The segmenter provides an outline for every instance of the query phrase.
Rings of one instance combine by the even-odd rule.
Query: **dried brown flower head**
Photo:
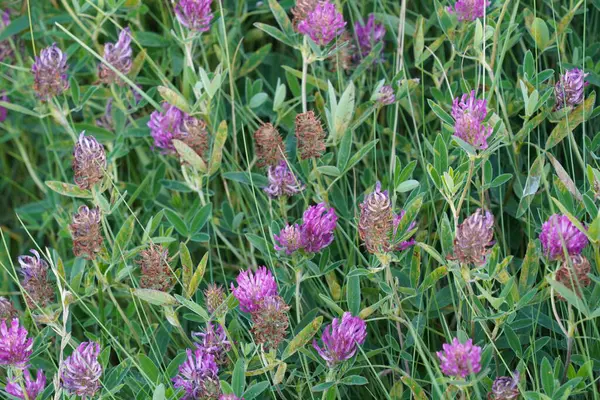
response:
[[[178,138],[191,148],[202,158],[206,161],[205,157],[209,146],[209,135],[207,130],[205,121],[204,120],[192,117],[184,118],[181,129],[182,133]]]
[[[107,166],[106,154],[103,145],[98,142],[93,136],[87,136],[82,131],[74,148],[72,166],[74,173],[74,180],[78,187],[85,190],[89,189],[96,184],[100,183],[104,177]]]
[[[7,297],[0,296],[0,321],[3,320],[9,320],[17,316],[17,311],[14,307],[11,301],[6,298]]]
[[[346,29],[338,39],[335,45],[336,49],[340,47],[340,50],[328,58],[332,61],[332,70],[335,71],[339,69],[347,70],[351,69],[353,65],[352,60],[354,54],[356,49],[352,41],[352,37],[350,33]]]
[[[255,152],[258,159],[257,166],[260,167],[277,165],[280,161],[284,159],[286,154],[282,138],[277,129],[270,123],[265,123],[254,133],[255,145]]]
[[[209,313],[215,313],[224,302],[226,297],[223,287],[220,285],[213,284],[209,284],[207,288],[204,292],[205,302],[206,307]]]
[[[317,5],[319,0],[297,0],[295,7],[292,8],[291,12],[293,16],[293,25],[296,30],[299,23],[305,19],[310,12],[314,10]]]
[[[48,276],[49,266],[47,262],[41,258],[39,254],[36,250],[32,249],[31,252],[34,256],[23,255],[18,257],[18,261],[21,267],[22,281],[22,285],[26,302],[31,309],[42,308],[54,302],[54,285],[49,281]]]
[[[258,344],[262,344],[267,349],[275,348],[276,349],[285,338],[289,324],[287,314],[287,312],[290,308],[280,296],[275,295],[263,298],[259,305],[258,310],[252,314],[253,325],[252,330],[255,340]]]
[[[318,158],[325,152],[325,133],[318,118],[317,118],[312,110],[307,112],[296,115],[295,129],[298,145],[298,151],[301,159]]]
[[[556,280],[575,292],[579,296],[581,296],[581,288],[589,286],[592,280],[588,276],[591,271],[590,261],[585,257],[581,255],[574,255],[568,260],[564,260],[561,266],[556,273]],[[565,300],[564,297],[557,293],[557,297],[562,300]]]
[[[359,234],[367,249],[371,253],[384,253],[390,250],[391,234],[393,230],[393,221],[394,219],[391,202],[387,191],[381,191],[381,185],[378,181],[375,190],[365,197],[364,201],[360,205],[360,218],[358,226]]]
[[[140,253],[141,258],[137,262],[141,267],[141,273],[140,286],[143,288],[157,290],[165,292],[169,292],[172,288],[175,282],[169,264],[169,258],[168,249],[161,245],[149,244],[151,245]]]
[[[494,242],[493,237],[494,216],[488,210],[477,209],[475,213],[470,216],[466,219],[458,226],[454,242],[454,256],[448,258],[468,264],[473,264],[478,266],[484,264]]]
[[[99,207],[89,208],[84,205],[79,208],[77,213],[73,215],[72,224],[69,225],[73,240],[73,250],[74,254],[90,260],[95,259],[96,255],[100,250],[102,246],[101,223],[101,213]]]

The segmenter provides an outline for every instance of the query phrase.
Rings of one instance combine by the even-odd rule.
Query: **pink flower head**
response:
[[[274,235],[275,242],[274,248],[278,251],[285,251],[287,255],[290,255],[296,251],[302,248],[300,237],[300,228],[298,224],[288,225],[282,229],[278,235]]]
[[[0,324],[0,365],[5,366],[10,366],[21,369],[26,368],[33,350],[33,340],[28,337],[28,331],[22,326],[17,318],[14,318],[11,322],[10,328],[7,327],[6,320],[2,320]]]
[[[131,32],[129,27],[128,27],[120,31],[117,43],[106,43],[104,49],[104,59],[116,69],[124,75],[126,75],[130,72],[132,65]],[[121,83],[117,74],[104,63],[100,63],[98,67],[98,74],[101,81],[108,84],[116,82]]]
[[[577,68],[575,68],[565,72],[556,84],[554,90],[556,101],[556,109],[560,109],[566,106],[573,107],[583,102],[584,96],[584,88],[590,83],[584,81],[585,77],[589,74]]]
[[[482,0],[458,0],[455,4],[453,10],[452,7],[448,7],[448,11],[451,13],[456,13],[458,21],[473,21],[479,18],[483,18],[485,15],[485,11],[486,7],[490,5],[490,1]]]
[[[337,216],[334,209],[329,207],[323,202],[309,208],[304,212],[302,225],[300,227],[300,238],[302,247],[306,252],[313,253],[319,252],[333,242],[334,237],[333,233],[336,227],[337,221]]]
[[[179,366],[179,374],[173,378],[174,387],[177,389],[183,389],[185,393],[181,400],[192,400],[210,398],[214,398],[209,396],[214,390],[216,385],[218,385],[218,368],[213,355],[207,352],[202,348],[197,348],[194,350],[186,349],[187,358],[183,364]]]
[[[27,399],[32,400],[36,399],[39,394],[43,391],[46,384],[46,378],[43,370],[37,370],[36,380],[33,380],[29,371],[25,370],[23,374],[24,380],[20,382],[16,379],[9,379],[5,387],[6,392],[15,397],[23,400]],[[23,391],[22,385],[25,389],[25,394]]]
[[[358,41],[359,53],[362,58],[366,57],[377,44],[383,41],[386,33],[384,25],[376,22],[373,13],[368,18],[367,22],[364,26],[358,21],[356,21],[354,27],[356,36]]]
[[[447,343],[443,344],[443,350],[436,353],[440,361],[440,367],[443,373],[449,376],[465,378],[471,373],[477,374],[481,369],[481,347],[473,345],[472,339],[469,339],[462,345],[457,338],[454,338],[450,344]]]
[[[325,46],[337,37],[343,33],[346,23],[343,19],[343,15],[336,10],[335,5],[329,2],[329,0],[326,0],[319,3],[307,16],[305,20],[301,21],[298,25],[298,32],[307,35],[317,44],[321,46]]]
[[[484,122],[487,112],[487,100],[477,100],[474,89],[470,94],[465,94],[460,98],[454,98],[451,114],[455,121],[454,131],[456,132],[453,134],[477,149],[482,150],[488,148],[487,139],[492,133],[492,128],[487,126]]]
[[[568,255],[579,255],[588,244],[587,236],[577,228],[569,219],[566,215],[554,214],[542,225],[542,231],[539,236],[545,255],[552,260],[563,259],[565,248]]]
[[[69,393],[83,397],[93,397],[100,387],[100,378],[102,374],[102,367],[98,360],[101,349],[99,344],[95,342],[82,342],[63,363],[60,368],[60,374],[63,388]]]
[[[151,134],[154,140],[154,146],[162,150],[163,153],[175,153],[175,148],[172,141],[181,135],[181,128],[183,121],[187,116],[183,111],[172,105],[164,101],[162,105],[164,112],[156,111],[152,112],[150,119],[147,125],[151,129]]]
[[[377,101],[382,105],[389,105],[393,104],[396,100],[395,95],[395,93],[393,89],[390,85],[385,85],[380,88],[380,89],[377,95]]]
[[[278,295],[277,285],[273,276],[269,270],[263,265],[254,273],[250,270],[242,271],[236,279],[238,286],[236,289],[233,284],[230,285],[234,296],[239,300],[241,311],[245,312],[252,313],[258,310],[262,299],[267,296]]]
[[[324,330],[321,338],[323,347],[318,346],[316,339],[313,340],[313,346],[322,358],[326,361],[328,366],[332,367],[339,363],[349,359],[354,356],[357,350],[357,345],[361,345],[365,342],[366,336],[366,323],[360,317],[353,317],[351,313],[345,312],[341,319],[335,318]]]
[[[222,325],[218,323],[207,322],[205,332],[194,332],[192,335],[200,339],[200,343],[195,343],[197,348],[201,348],[205,351],[213,355],[217,364],[220,365],[227,363],[227,353],[231,348],[231,344],[228,339]]]
[[[276,166],[269,166],[268,173],[269,186],[265,187],[264,190],[270,197],[275,198],[282,196],[292,196],[301,192],[305,187],[295,176],[288,166],[285,160],[281,160]]]
[[[211,6],[212,0],[179,0],[175,8],[175,14],[180,23],[187,28],[199,32],[207,32],[210,28],[210,24],[213,18],[213,14],[211,10]]]

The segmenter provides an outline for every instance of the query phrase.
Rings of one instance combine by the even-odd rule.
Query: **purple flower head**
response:
[[[35,57],[35,61],[32,67],[32,72],[34,76],[34,89],[37,93],[39,97],[45,100],[53,96],[59,95],[69,87],[67,72],[68,67],[66,54],[59,49],[55,43],[53,45],[42,50],[39,57]]]
[[[354,28],[358,43],[359,54],[362,58],[366,57],[377,44],[383,41],[386,33],[384,25],[376,22],[373,13],[368,18],[367,23],[363,26],[359,21],[355,22]]]
[[[269,182],[269,186],[265,187],[264,190],[270,197],[275,198],[285,195],[286,196],[292,196],[302,191],[305,187],[295,176],[288,166],[285,160],[281,160],[278,165],[269,167],[267,175]]]
[[[2,320],[0,324],[0,366],[10,366],[21,369],[26,368],[33,350],[33,340],[28,337],[28,332],[22,325],[21,327],[18,319],[14,318],[11,322],[9,329],[7,326],[6,320]]]
[[[196,350],[186,349],[187,358],[184,363],[179,366],[179,374],[173,378],[174,387],[177,389],[184,389],[184,394],[181,400],[193,400],[217,397],[210,397],[218,387],[218,368],[213,355],[207,352],[202,348],[196,348]]]
[[[556,101],[556,109],[560,109],[566,106],[572,107],[583,102],[584,96],[584,87],[590,83],[584,81],[585,77],[589,74],[577,68],[575,68],[565,72],[556,84],[554,90]]]
[[[514,371],[512,377],[506,376],[497,377],[494,381],[492,387],[491,391],[488,395],[488,400],[515,400],[519,397],[520,393],[518,387],[520,376],[519,371]]]
[[[413,238],[408,239],[408,240],[398,243],[395,249],[398,251],[402,251],[414,245],[417,241]],[[393,222],[394,226],[394,237],[396,236],[397,230],[401,220],[402,220],[406,213],[405,210],[401,210],[399,214],[395,214]],[[408,226],[408,231],[415,229],[417,225],[415,220]]]
[[[123,74],[126,75],[130,72],[132,65],[131,35],[129,26],[119,33],[118,41],[115,43],[106,43],[104,50],[104,59],[116,69]],[[100,63],[98,67],[98,74],[101,82],[109,84],[117,82],[121,84],[121,81],[115,72],[103,63]]]
[[[180,23],[187,28],[199,32],[207,32],[210,28],[210,23],[213,18],[213,15],[211,11],[211,6],[212,0],[179,0],[175,8],[175,14]]]
[[[202,158],[208,147],[209,140],[205,122],[191,116],[174,106],[164,101],[162,105],[165,112],[155,111],[151,114],[150,119],[147,125],[151,130],[151,134],[154,140],[154,147],[161,149],[163,154],[172,154],[176,152],[173,142],[174,139],[181,140],[194,150]]]
[[[477,374],[481,369],[481,347],[473,345],[472,339],[469,339],[462,345],[457,338],[454,338],[451,344],[446,343],[442,346],[443,350],[436,353],[440,361],[440,367],[443,373],[449,376],[465,378],[471,373]]]
[[[332,367],[339,363],[349,359],[354,356],[357,350],[357,345],[361,345],[365,342],[366,336],[366,323],[360,317],[353,317],[351,313],[345,312],[341,319],[335,318],[324,330],[321,338],[322,342],[322,348],[318,346],[316,339],[313,340],[313,346],[322,358],[326,361],[328,366]]]
[[[274,248],[278,251],[285,251],[287,255],[290,255],[296,251],[302,248],[300,237],[300,227],[297,223],[293,225],[288,225],[280,231],[279,235],[274,235],[275,242]]]
[[[22,285],[25,295],[25,299],[30,308],[35,309],[39,307],[45,307],[54,301],[54,289],[48,279],[49,266],[45,260],[41,259],[39,254],[35,249],[30,250],[34,256],[29,256],[23,255],[18,257],[18,261],[21,267],[21,272],[23,276]]]
[[[24,381],[20,381],[16,379],[9,379],[5,387],[6,392],[15,397],[22,399],[35,400],[39,394],[43,391],[46,384],[46,378],[43,370],[37,370],[36,380],[33,380],[29,371],[25,370],[23,374]],[[23,392],[22,385],[25,387],[25,393]]]
[[[326,0],[321,2],[308,14],[306,18],[298,24],[298,32],[307,35],[318,45],[325,46],[338,36],[344,32],[344,28],[346,24],[343,19],[343,15],[336,10],[335,5],[329,2],[329,0]]]
[[[60,375],[62,382],[62,386],[69,394],[76,395],[83,397],[93,397],[100,387],[100,378],[102,374],[102,367],[98,360],[101,349],[99,344],[95,342],[82,342],[63,363],[60,368]]]
[[[541,242],[544,253],[549,259],[553,260],[564,259],[565,249],[568,255],[577,255],[581,253],[583,249],[587,246],[588,242],[586,235],[577,228],[569,219],[566,215],[554,214],[542,225],[542,230],[539,237]]]
[[[456,13],[458,21],[473,21],[479,18],[483,18],[485,15],[485,11],[486,7],[490,5],[490,1],[482,0],[458,0],[455,4],[453,10],[452,7],[448,7],[448,11],[451,13]]]
[[[200,339],[200,343],[195,343],[196,347],[204,349],[204,351],[213,355],[216,363],[220,365],[227,363],[227,353],[231,348],[231,344],[227,337],[223,326],[217,323],[213,325],[213,322],[207,322],[205,332],[194,332],[192,335]]]
[[[4,107],[0,106],[0,122],[4,122],[6,119],[8,114],[8,110]],[[0,97],[0,101],[8,102],[9,100],[7,95],[5,94],[7,93],[3,93]]]
[[[150,119],[147,125],[151,129],[151,134],[154,140],[154,146],[161,149],[164,154],[173,153],[176,151],[172,141],[182,134],[181,128],[184,120],[188,115],[173,105],[163,102],[162,106],[165,112],[155,111],[151,114]]]
[[[313,253],[317,253],[332,243],[334,237],[333,233],[336,227],[337,217],[333,208],[328,208],[324,202],[308,208],[304,213],[302,225],[300,227],[300,239],[302,247],[306,252]]]
[[[393,104],[396,100],[395,95],[395,93],[393,89],[390,85],[385,85],[380,88],[380,89],[377,95],[377,101],[382,105],[389,105]]]
[[[74,173],[74,180],[78,187],[85,190],[89,189],[96,184],[100,183],[104,176],[107,165],[106,155],[104,146],[97,141],[93,136],[86,136],[84,130],[80,135],[78,140],[74,148],[72,165]]]
[[[267,296],[277,295],[278,291],[276,283],[274,278],[270,271],[263,265],[254,273],[250,270],[242,271],[236,279],[238,286],[236,289],[233,284],[230,285],[234,296],[239,300],[241,311],[245,312],[252,313],[258,310],[262,299]]]
[[[461,98],[458,97],[454,99],[451,114],[455,121],[455,131],[454,135],[478,149],[483,150],[488,147],[487,138],[492,134],[492,128],[483,123],[487,113],[487,100],[477,100],[474,89],[470,94],[463,94]]]

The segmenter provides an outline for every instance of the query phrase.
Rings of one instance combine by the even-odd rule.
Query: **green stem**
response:
[[[301,298],[300,287],[302,279],[302,268],[297,266],[296,271],[296,281],[295,296],[296,314],[297,322],[300,323],[301,319]]]
[[[301,94],[302,104],[302,109],[303,113],[307,113],[307,95],[306,86],[308,66],[309,62],[307,52],[304,50],[302,50],[302,59],[303,63],[302,68]],[[305,41],[306,43],[306,38]]]

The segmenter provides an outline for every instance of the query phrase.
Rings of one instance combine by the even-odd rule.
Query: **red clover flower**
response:
[[[62,386],[69,394],[84,397],[93,397],[100,387],[100,378],[102,374],[102,367],[98,360],[101,349],[99,344],[95,342],[82,342],[63,363],[60,368],[60,374],[62,382]]]
[[[6,392],[15,397],[24,400],[26,399],[31,400],[35,400],[40,393],[44,390],[46,383],[46,378],[44,373],[41,369],[37,371],[36,379],[33,380],[29,371],[24,369],[23,380],[17,379],[9,379],[5,388]],[[25,389],[25,393],[24,393],[21,385],[23,385]]]
[[[83,204],[73,216],[72,222],[69,226],[73,239],[73,251],[75,256],[93,260],[102,247],[101,222],[101,213],[98,207],[90,208]]]
[[[34,89],[42,100],[46,100],[53,96],[57,96],[69,88],[69,84],[67,74],[68,67],[66,54],[58,48],[56,44],[41,50],[39,57],[35,57],[35,61],[32,67],[32,72],[34,76]]]
[[[321,339],[323,347],[319,347],[315,338],[313,341],[313,346],[321,357],[325,360],[330,368],[340,363],[353,357],[357,350],[357,346],[364,344],[367,334],[365,321],[358,317],[353,317],[351,313],[345,312],[341,318],[334,318],[331,324],[324,329]]]
[[[337,11],[335,5],[327,0],[318,3],[314,9],[308,13],[305,19],[298,24],[298,32],[307,35],[317,44],[321,46],[325,46],[337,37],[343,33],[346,22],[344,22],[343,15]]]
[[[25,299],[28,305],[31,309],[42,308],[50,304],[54,301],[54,290],[53,285],[49,282],[48,275],[49,267],[46,261],[42,259],[36,250],[30,249],[31,253],[35,256],[29,256],[23,255],[18,257],[18,261],[21,267],[21,272],[23,276],[22,285],[25,295]]]
[[[97,141],[93,136],[87,136],[82,131],[74,148],[73,155],[73,161],[72,166],[74,173],[74,180],[79,188],[86,190],[101,182],[104,176],[107,165],[106,155],[104,146]]]
[[[0,366],[10,366],[21,369],[26,368],[29,362],[30,357],[33,351],[33,340],[28,337],[28,331],[22,326],[17,318],[13,318],[10,324],[10,329],[7,325],[7,320],[2,320],[0,324]]]
[[[383,42],[386,32],[384,25],[376,22],[373,13],[368,18],[366,24],[362,25],[360,21],[356,21],[354,27],[358,43],[359,54],[361,58],[365,58],[379,42]]]
[[[211,10],[211,6],[212,0],[179,0],[175,7],[175,13],[177,18],[182,25],[191,30],[198,32],[207,32],[210,28],[210,24],[214,16]]]
[[[237,289],[232,282],[231,287],[233,294],[239,301],[241,311],[250,313],[254,313],[259,309],[261,300],[267,296],[278,295],[277,285],[273,276],[269,270],[264,266],[257,268],[255,274],[250,270],[241,271],[236,279],[238,285]]]
[[[454,10],[452,7],[448,7],[448,11],[451,13],[456,13],[458,21],[473,21],[479,18],[483,18],[485,15],[486,6],[487,8],[490,4],[490,0],[457,0],[454,6]]]
[[[493,129],[485,124],[484,120],[487,114],[487,100],[477,100],[474,89],[470,94],[463,94],[463,96],[454,99],[451,114],[455,121],[454,131],[454,135],[461,139],[475,148],[482,151],[488,147],[487,139],[491,134]]]
[[[304,213],[302,225],[300,227],[300,242],[303,249],[309,253],[316,253],[328,246],[333,242],[334,237],[333,233],[336,227],[337,221],[337,216],[334,209],[328,208],[324,202],[308,208]]]
[[[120,32],[116,43],[106,43],[104,49],[104,59],[116,69],[124,75],[126,75],[130,72],[132,65],[131,32],[129,26]],[[100,81],[107,84],[116,83],[122,83],[117,74],[104,63],[100,63],[98,66],[98,74]]]
[[[454,338],[450,344],[447,343],[443,344],[443,350],[436,353],[440,361],[440,367],[443,373],[449,376],[465,378],[471,373],[478,374],[481,369],[481,347],[473,345],[472,339],[469,339],[462,345],[457,338]]]
[[[289,168],[287,163],[285,160],[281,160],[278,165],[269,167],[267,175],[269,183],[269,185],[263,189],[270,197],[275,198],[283,196],[292,196],[301,192],[305,187],[295,176]]]
[[[477,209],[472,215],[467,218],[459,225],[455,234],[454,245],[454,255],[449,258],[454,259],[466,264],[474,264],[478,266],[485,264],[488,253],[489,254],[494,243],[493,237],[494,231],[494,217],[488,210]]]
[[[564,259],[564,249],[570,255],[579,255],[588,244],[587,236],[577,228],[569,219],[566,215],[554,214],[542,225],[542,230],[539,237],[545,255],[552,260]]]
[[[560,109],[566,106],[571,107],[575,106],[583,102],[584,96],[584,89],[589,83],[584,81],[585,77],[589,74],[575,67],[574,69],[568,70],[563,74],[561,75],[559,80],[555,86],[554,91],[556,102],[556,109]]]
[[[186,349],[187,358],[184,363],[179,366],[179,374],[173,378],[174,387],[177,389],[184,389],[184,395],[181,400],[217,399],[220,392],[218,377],[218,367],[215,361],[214,356],[201,347],[194,350],[190,349]]]

